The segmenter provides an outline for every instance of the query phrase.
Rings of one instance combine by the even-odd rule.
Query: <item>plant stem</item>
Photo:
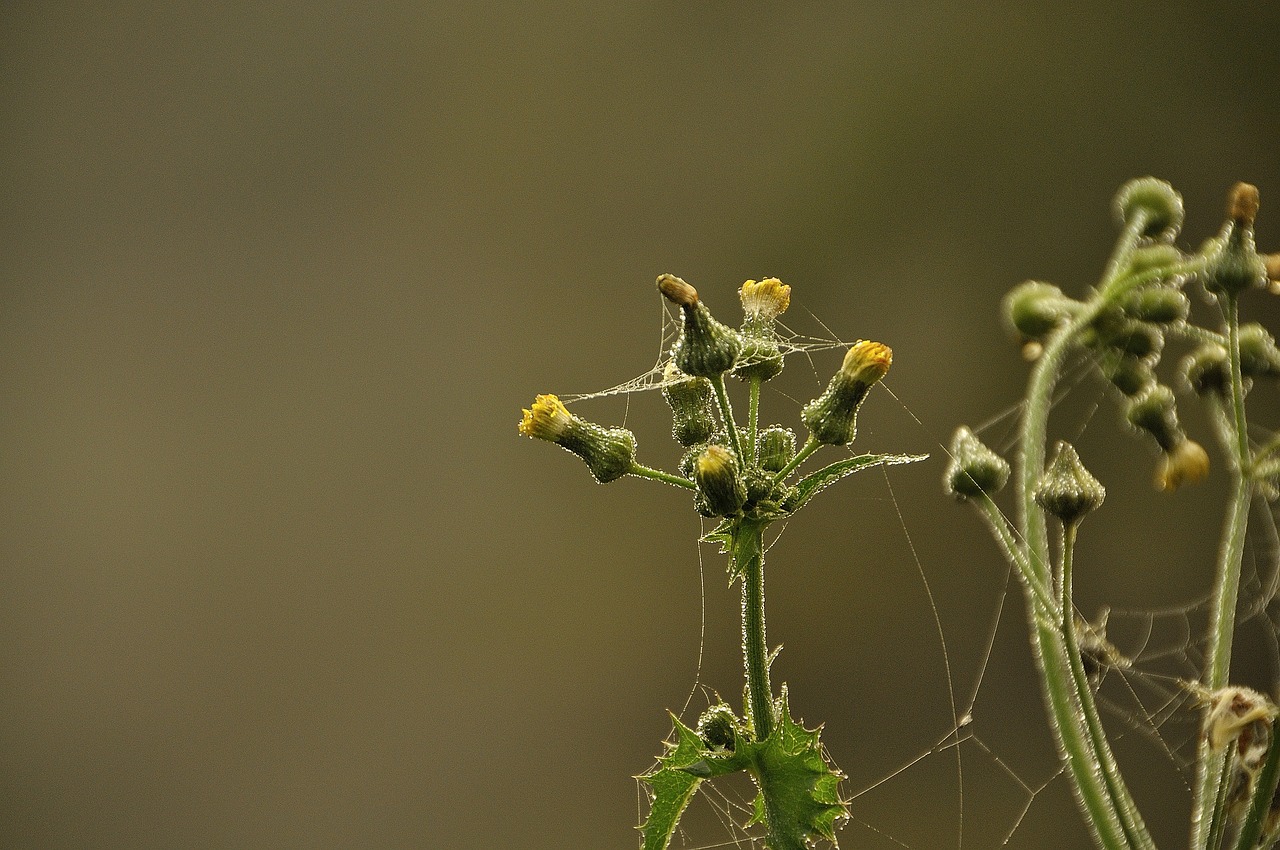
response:
[[[745,464],[746,460],[728,396],[724,380],[724,375],[720,374],[710,379],[715,391],[722,422],[730,437],[733,450],[740,464]]]
[[[735,524],[731,545],[736,571],[740,576],[742,584],[742,607],[741,624],[745,674],[750,713],[757,740],[765,740],[773,729],[773,702],[769,678],[767,645],[765,631],[763,557],[763,525],[746,521]]]
[[[678,476],[637,463],[633,462],[630,474],[640,477],[662,482],[686,489],[695,490],[695,484],[691,481],[682,477]]]
[[[1233,482],[1215,573],[1215,582],[1212,595],[1212,615],[1202,685],[1210,691],[1218,690],[1228,684],[1241,570],[1253,483],[1247,477],[1251,467],[1245,415],[1243,382],[1240,367],[1238,300],[1229,294],[1223,309],[1227,326],[1231,381],[1231,410],[1234,451],[1230,459]],[[1203,735],[1198,750],[1198,774],[1192,820],[1192,850],[1207,850],[1222,817],[1225,753],[1214,753]]]
[[[1113,754],[1109,748],[1092,689],[1084,668],[1075,627],[1074,607],[1072,601],[1072,581],[1073,555],[1078,523],[1064,525],[1061,564],[1062,568],[1061,597],[1061,628],[1069,662],[1071,674],[1097,760],[1101,764],[1108,789],[1116,804],[1122,827],[1132,846],[1144,850],[1154,850],[1154,844],[1121,775]]]
[[[747,448],[748,456],[747,460],[750,464],[755,462],[755,450],[758,432],[759,404],[762,381],[758,376],[752,376],[749,381],[750,394],[749,399],[748,422],[748,444]]]

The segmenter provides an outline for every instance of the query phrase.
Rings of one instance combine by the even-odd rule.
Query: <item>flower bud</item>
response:
[[[1137,273],[1151,269],[1176,265],[1185,259],[1181,251],[1173,245],[1166,243],[1155,243],[1138,246],[1132,251],[1129,258],[1129,270],[1133,273]]]
[[[1098,354],[1099,367],[1103,375],[1122,393],[1127,396],[1137,395],[1156,381],[1155,373],[1148,361],[1127,353],[1113,350],[1104,350]]]
[[[1272,377],[1280,376],[1280,352],[1277,348],[1274,337],[1264,328],[1255,322],[1240,327],[1239,342],[1242,375],[1247,378]]]
[[[1207,344],[1199,347],[1183,360],[1181,370],[1188,386],[1198,395],[1203,396],[1213,392],[1223,396],[1230,385],[1230,374],[1229,355],[1226,349],[1216,344]]]
[[[1013,288],[1004,298],[1004,313],[1011,327],[1022,336],[1029,339],[1042,339],[1061,323],[1071,318],[1080,305],[1063,294],[1059,288],[1051,284],[1034,281],[1027,281]]]
[[[538,395],[530,410],[525,408],[518,430],[522,435],[555,443],[583,459],[593,476],[601,483],[608,483],[629,473],[634,464],[636,444],[634,434],[623,428],[606,428],[580,419],[569,412],[555,395]]]
[[[718,445],[713,444],[707,446],[694,462],[693,475],[698,495],[712,516],[730,516],[740,511],[747,499],[747,493],[736,460],[730,451]]]
[[[1194,484],[1204,479],[1209,474],[1210,460],[1206,450],[1198,443],[1189,439],[1184,439],[1170,452],[1164,455],[1157,467],[1155,478],[1155,488],[1164,492],[1173,492],[1184,484]]]
[[[1151,177],[1132,179],[1121,187],[1114,199],[1114,208],[1119,224],[1124,227],[1141,216],[1142,220],[1140,235],[1165,241],[1171,241],[1181,226],[1184,218],[1184,210],[1182,198],[1168,182]]]
[[[773,278],[758,281],[747,280],[739,290],[745,318],[740,333],[744,345],[733,371],[734,376],[742,380],[758,379],[763,381],[772,379],[782,372],[784,362],[774,324],[777,317],[789,307],[790,287]]]
[[[1131,293],[1123,301],[1122,308],[1126,315],[1138,321],[1156,324],[1170,324],[1186,320],[1190,310],[1190,299],[1179,289],[1165,286],[1143,287]]]
[[[1175,398],[1171,388],[1161,384],[1155,384],[1138,396],[1130,400],[1126,412],[1127,421],[1135,427],[1151,434],[1163,451],[1167,454],[1173,451],[1185,438],[1177,419]]]
[[[738,360],[734,366],[732,374],[740,380],[757,379],[767,381],[777,376],[784,369],[784,359],[777,341],[771,330],[756,332],[749,331],[744,327],[740,334],[742,342],[742,350]]]
[[[781,472],[796,454],[796,437],[791,429],[780,426],[772,426],[760,431],[756,444],[756,461],[762,469],[774,473]]]
[[[680,336],[672,350],[672,359],[681,371],[692,376],[709,378],[718,376],[732,368],[741,351],[742,344],[738,334],[715,320],[699,299],[695,288],[675,276],[664,273],[657,280],[658,289],[665,297],[682,308],[684,320]]]
[[[739,727],[738,719],[729,707],[721,703],[710,707],[699,717],[696,729],[698,735],[710,749],[734,750],[735,742],[735,733]]]
[[[966,426],[960,426],[954,434],[949,451],[950,459],[944,477],[944,485],[948,493],[958,500],[979,497],[983,494],[994,495],[1004,487],[1010,474],[1010,465],[984,444]]]
[[[858,410],[869,389],[887,373],[892,361],[892,350],[880,343],[862,340],[854,344],[846,354],[842,366],[821,395],[807,404],[802,411],[802,419],[818,443],[829,445],[848,445],[856,437],[856,418]]]
[[[1212,240],[1205,250],[1206,265],[1201,274],[1204,288],[1211,293],[1233,296],[1251,287],[1266,287],[1268,282],[1266,261],[1257,253],[1254,236],[1254,220],[1258,207],[1258,190],[1249,184],[1239,183],[1232,189],[1228,206],[1228,218],[1218,238]]]
[[[1105,496],[1105,487],[1085,469],[1073,447],[1065,442],[1058,442],[1056,456],[1045,471],[1036,488],[1034,498],[1040,507],[1066,525],[1074,525],[1103,503]]]
[[[687,447],[709,440],[717,427],[713,407],[714,390],[708,379],[688,376],[681,373],[673,363],[668,363],[663,376],[662,393],[672,411],[673,419],[672,435],[680,445]]]

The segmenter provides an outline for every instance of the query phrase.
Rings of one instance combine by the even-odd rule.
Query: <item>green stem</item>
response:
[[[1240,579],[1252,489],[1247,473],[1251,467],[1244,404],[1243,381],[1240,368],[1238,301],[1234,296],[1224,296],[1229,345],[1228,349],[1231,371],[1231,411],[1234,453],[1230,459],[1233,482],[1215,573],[1215,582],[1212,594],[1212,613],[1202,685],[1211,692],[1228,684]],[[1223,762],[1226,755],[1212,752],[1206,739],[1202,738],[1198,751],[1198,773],[1192,821],[1192,850],[1204,850],[1211,847],[1215,829],[1220,823],[1224,783]]]
[[[691,490],[695,489],[695,484],[690,480],[634,462],[629,474],[669,484]]]
[[[765,628],[763,560],[763,524],[742,522],[735,525],[731,544],[736,572],[740,575],[742,584],[742,609],[741,624],[745,674],[750,712],[757,741],[765,740],[773,729],[773,701],[769,678],[768,657]]]
[[[755,463],[755,451],[758,433],[758,423],[760,394],[762,382],[758,376],[752,376],[749,381],[750,394],[749,399],[748,422],[748,463]]]
[[[1062,551],[1061,614],[1060,626],[1064,639],[1071,675],[1096,757],[1103,769],[1104,779],[1117,808],[1122,827],[1131,845],[1142,850],[1154,850],[1155,845],[1128,790],[1107,740],[1088,677],[1084,668],[1075,627],[1074,607],[1072,601],[1072,579],[1073,555],[1078,524],[1072,523],[1064,526]]]
[[[777,473],[773,476],[772,483],[775,484],[780,483],[805,460],[823,445],[811,436],[808,440],[792,459]]]
[[[722,422],[730,437],[732,448],[740,464],[745,464],[745,459],[739,434],[735,423],[724,380],[724,374],[709,378],[714,388]]]
[[[988,494],[984,494],[976,504],[980,508],[987,523],[1009,562],[1013,565],[1022,581],[1042,610],[1055,616],[1059,610],[1055,601],[1037,573],[1030,566],[1025,552],[1015,539],[1013,532],[1006,518]]]

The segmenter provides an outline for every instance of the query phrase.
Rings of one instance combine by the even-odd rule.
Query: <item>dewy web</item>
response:
[[[1029,727],[1011,735],[1000,706],[1011,698],[992,659],[1007,632],[1017,633],[1008,643],[1025,653],[1025,620],[1011,574],[995,582],[983,618],[967,617],[979,631],[964,641],[976,649],[955,653],[957,613],[933,589],[944,572],[968,562],[969,552],[958,553],[954,563],[932,563],[917,553],[916,541],[928,536],[928,528],[913,528],[887,476],[865,478],[858,510],[877,508],[899,525],[901,546],[897,552],[876,554],[879,562],[915,572],[919,595],[917,652],[933,647],[939,671],[930,699],[946,709],[934,727],[908,726],[897,730],[895,760],[866,769],[847,754],[839,759],[850,775],[843,792],[852,802],[852,817],[839,836],[846,845],[862,848],[1036,847],[1024,834],[1042,806],[1058,806],[1054,819],[1076,829],[1068,784],[1053,752],[1038,693],[1030,679],[1016,696]],[[1202,662],[1202,638],[1209,615],[1207,589],[1205,595],[1161,608],[1108,608],[1078,612],[1099,638],[1090,659],[1100,680],[1099,702],[1109,713],[1106,723],[1117,739],[1134,739],[1132,748],[1162,763],[1190,797],[1199,722],[1192,683]],[[1280,677],[1280,614],[1275,603],[1280,587],[1280,540],[1274,515],[1262,508],[1251,530],[1251,555],[1246,562],[1241,597],[1255,602],[1240,612],[1241,630],[1250,630],[1268,655],[1272,682]],[[742,826],[750,819],[754,789],[744,782],[716,783],[703,788],[671,846],[688,850],[764,847],[760,831]],[[718,557],[704,563],[703,546],[697,546],[702,627],[691,686],[678,715],[689,724],[715,697],[715,688],[732,689],[738,683],[702,681],[708,579],[720,581]],[[629,410],[630,396],[662,387],[663,362],[680,326],[663,305],[653,368],[609,389],[561,396],[569,405],[621,396]],[[828,369],[815,366],[813,356],[849,346],[810,313],[816,331],[804,333],[779,325],[783,350],[792,362],[807,361],[806,378],[819,388]],[[1072,397],[1076,437],[1085,435],[1106,391],[1083,360],[1062,382],[1055,406]],[[915,416],[909,398],[899,398],[888,381],[880,385],[900,406],[901,433],[895,435],[895,447],[925,450],[945,459],[948,423],[936,429]],[[842,681],[839,688],[852,702],[845,715],[828,717],[828,740],[857,738],[859,719],[870,707],[860,704],[858,681]],[[974,431],[1000,450],[1010,450],[1020,410],[1015,405]],[[953,812],[949,834],[919,833],[919,807]],[[771,394],[795,412],[803,403],[775,388]],[[637,782],[637,823],[648,807],[643,784]],[[958,545],[985,552],[984,540],[976,533]],[[1086,846],[1084,834],[1064,837],[1065,846]],[[821,592],[834,594],[863,592],[852,588],[830,587]],[[998,663],[1028,664],[1013,653]],[[930,494],[945,509],[945,496]]]

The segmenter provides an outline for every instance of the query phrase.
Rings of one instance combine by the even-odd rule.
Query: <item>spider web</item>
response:
[[[947,718],[929,728],[914,725],[894,738],[897,759],[868,776],[863,769],[843,784],[851,816],[838,836],[849,845],[868,848],[946,848],[1091,846],[1053,749],[1040,695],[1023,681],[1021,694],[1010,697],[1002,645],[1017,644],[1023,668],[1030,667],[1022,595],[1008,568],[990,598],[983,617],[968,617],[978,631],[958,638],[955,614],[933,588],[949,565],[931,563],[916,550],[923,531],[911,526],[887,473],[877,501],[898,523],[901,546],[894,556],[915,573],[931,635],[920,644],[930,645],[941,667],[941,684],[933,683],[932,699],[947,707]],[[1099,704],[1108,715],[1103,719],[1125,769],[1127,754],[1156,765],[1166,773],[1163,783],[1185,799],[1166,823],[1151,823],[1159,839],[1161,827],[1174,837],[1185,835],[1200,720],[1193,688],[1203,662],[1211,600],[1208,588],[1199,596],[1167,607],[1102,607],[1092,613],[1076,612],[1104,642],[1092,658],[1097,666]],[[1258,689],[1272,692],[1280,657],[1280,539],[1273,510],[1260,501],[1254,506],[1241,584],[1237,634],[1249,629],[1270,662],[1270,679]],[[756,788],[742,775],[703,782],[670,845],[681,850],[765,848],[761,828],[747,827]],[[1108,393],[1088,358],[1082,358],[1061,378],[1054,408],[1075,397],[1075,436],[1085,435]],[[789,362],[804,361],[816,395],[831,374],[817,367],[812,355],[849,346],[810,312],[815,331],[801,332],[779,323],[780,345]],[[567,404],[635,394],[662,388],[664,364],[681,326],[663,303],[656,360],[647,372],[605,390],[561,396]],[[704,562],[704,546],[697,546],[702,624],[693,683],[678,716],[691,727],[704,708],[720,699],[711,685],[701,679],[706,645],[706,575],[719,569]],[[939,431],[921,421],[887,379],[876,387],[898,403],[906,421],[900,432],[907,445],[912,429],[945,458],[951,423]],[[1007,457],[1014,448],[1021,406],[1012,406],[973,431]],[[647,815],[649,802],[646,785],[636,781],[637,824]],[[1030,724],[1030,733],[1010,734],[1009,706]],[[963,546],[993,547],[977,533]],[[804,403],[786,391],[770,388],[799,407]],[[1142,804],[1142,779],[1129,777]],[[1038,831],[1027,826],[1044,809]],[[768,544],[773,546],[786,531],[786,522]]]

